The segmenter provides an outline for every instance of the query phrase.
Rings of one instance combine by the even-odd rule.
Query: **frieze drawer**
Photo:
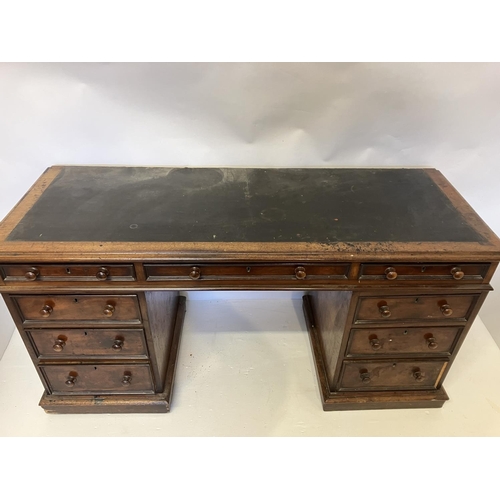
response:
[[[116,281],[120,282],[127,281],[136,281],[133,265],[128,265],[122,264],[118,265],[100,264],[89,265],[83,264],[65,264],[53,265],[49,264],[21,265],[6,265],[2,266],[1,271],[5,282],[36,282],[41,281],[82,282]]]

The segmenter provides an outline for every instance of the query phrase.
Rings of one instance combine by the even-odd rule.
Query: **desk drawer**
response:
[[[359,299],[354,323],[364,322],[372,322],[433,320],[446,320],[465,321],[469,316],[480,294],[460,295],[450,295],[436,295],[380,297],[363,297]]]
[[[89,265],[75,264],[67,264],[53,265],[47,264],[25,265],[5,265],[0,269],[6,282],[60,281],[67,282],[80,281],[87,282],[110,281],[136,281],[133,265],[120,265],[98,264]]]
[[[455,327],[437,327],[423,328],[409,327],[407,328],[375,328],[353,329],[350,333],[346,356],[377,356],[418,354],[447,356],[451,354],[461,328]]]
[[[39,366],[44,374],[53,393],[58,394],[78,393],[87,394],[122,393],[153,393],[153,381],[149,365],[134,364],[106,365],[98,364],[94,365],[51,365]]]
[[[340,385],[340,390],[381,390],[432,389],[436,388],[447,365],[448,360],[433,361],[411,360],[407,361],[395,360],[385,361],[344,361]]]
[[[377,263],[362,264],[360,270],[360,279],[365,280],[403,281],[408,280],[438,280],[464,282],[481,282],[484,278],[489,267],[488,263],[468,264],[458,264],[428,263],[416,264],[394,263],[383,264]]]
[[[227,280],[261,281],[302,280],[342,280],[347,279],[350,264],[331,264],[285,264],[281,265],[271,264],[243,264],[237,265],[213,264],[172,265],[150,264],[144,264],[145,273],[148,281],[166,281]]]
[[[143,329],[32,329],[26,332],[30,337],[38,356],[42,358],[85,357],[95,356],[119,358],[128,357],[142,357],[147,358],[147,352]]]
[[[90,322],[102,322],[103,324],[117,322],[140,323],[141,317],[137,295],[27,295],[25,296],[11,296],[19,309],[23,322],[45,322],[49,323],[73,321],[85,323]]]

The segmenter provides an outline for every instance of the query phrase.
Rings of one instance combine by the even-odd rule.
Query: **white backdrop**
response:
[[[500,63],[352,63],[263,63],[59,64],[0,64],[0,155],[1,181],[0,218],[4,217],[43,171],[52,164],[219,165],[248,166],[432,166],[441,170],[493,230],[500,235],[500,204],[497,199],[500,180]],[[481,311],[481,317],[500,346],[500,295],[499,291],[491,293]],[[0,306],[0,356],[4,351],[14,327],[3,302]],[[492,282],[500,290],[500,270]]]

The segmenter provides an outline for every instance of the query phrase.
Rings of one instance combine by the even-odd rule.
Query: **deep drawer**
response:
[[[454,346],[461,328],[455,327],[437,327],[423,328],[410,327],[406,328],[377,328],[353,329],[350,333],[346,356],[364,356],[371,355],[376,356],[417,354],[434,355],[451,355]]]
[[[391,360],[389,361],[344,361],[339,390],[391,390],[432,389],[436,388],[447,365],[448,361],[431,361],[413,360],[409,361]]]
[[[437,295],[378,297],[363,297],[359,299],[355,316],[355,323],[366,321],[372,322],[434,320],[446,320],[465,321],[469,316],[480,294],[460,295],[450,295]]]
[[[23,322],[45,322],[49,323],[73,321],[85,323],[93,323],[97,322],[108,323],[119,322],[140,323],[141,317],[137,295],[24,295],[12,296],[19,309]]]
[[[417,264],[395,263],[382,264],[378,263],[371,264],[362,264],[360,268],[360,279],[365,280],[385,280],[389,282],[394,281],[417,280],[439,280],[463,282],[473,281],[477,282],[481,282],[484,278],[489,267],[488,263],[460,264],[427,263]]]
[[[147,357],[147,353],[143,329],[137,329],[32,329],[26,332],[30,336],[38,356],[42,358],[85,357],[95,356],[108,357]]]
[[[51,365],[39,366],[44,374],[53,393],[58,394],[78,393],[87,394],[124,393],[153,393],[153,382],[149,365],[132,364],[110,365],[94,364],[96,365]]]
[[[269,280],[340,280],[347,279],[350,264],[334,263],[329,265],[299,264],[270,265],[262,264],[219,265],[215,264],[172,265],[150,264],[144,264],[145,273],[148,281],[173,281],[220,280],[241,280],[252,281]]]
[[[112,265],[94,264],[96,265],[68,264],[53,265],[47,264],[25,265],[5,265],[0,269],[6,282],[62,281],[64,282],[81,281],[87,282],[110,281],[136,281],[133,265]]]

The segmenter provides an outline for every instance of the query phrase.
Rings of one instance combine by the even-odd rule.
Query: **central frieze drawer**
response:
[[[15,264],[2,266],[1,271],[6,282],[12,282],[61,281],[65,282],[80,281],[135,281],[134,265],[128,265],[122,264],[118,265],[100,264],[89,265],[85,264],[61,264],[57,265],[47,264],[24,265]]]
[[[141,317],[137,295],[26,295],[24,296],[12,296],[18,307],[24,322],[45,322],[50,323],[59,321],[98,322],[128,322],[135,323],[140,322]]]
[[[51,365],[39,366],[44,374],[53,393],[58,394],[78,393],[87,394],[120,393],[153,393],[153,383],[149,365],[131,364],[121,365]]]
[[[147,353],[143,329],[137,329],[32,329],[26,332],[31,339],[38,357],[47,358],[59,358],[71,356],[76,357],[90,356],[111,357],[115,358],[122,357],[147,357]]]
[[[373,328],[353,329],[350,333],[346,356],[362,356],[373,355],[373,356],[418,354],[433,355],[451,355],[454,346],[459,333],[463,329],[456,327],[432,327],[428,328],[412,327],[405,328]]]
[[[391,390],[432,389],[436,388],[447,365],[447,361],[424,361],[420,360],[402,361],[344,361],[339,390],[379,390],[384,389]]]
[[[477,300],[480,295],[449,295],[398,296],[392,297],[360,297],[355,317],[355,323],[366,321],[375,322],[387,321],[426,320],[446,320],[465,321],[469,316]]]
[[[280,265],[250,264],[231,265],[205,264],[179,265],[145,264],[144,269],[148,281],[174,281],[185,280],[189,281],[204,280],[252,280],[256,281],[263,280],[342,280],[346,279],[349,271],[349,264],[337,264],[288,264]]]

